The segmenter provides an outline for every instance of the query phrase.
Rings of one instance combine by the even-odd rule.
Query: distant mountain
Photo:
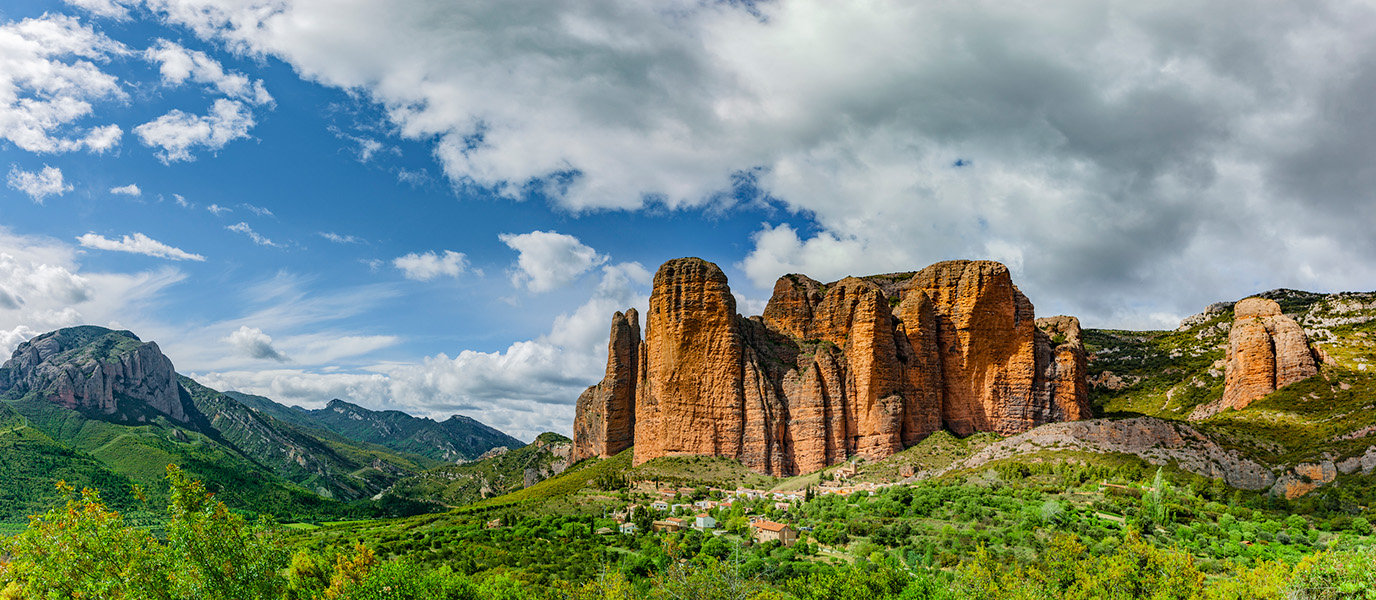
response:
[[[470,504],[486,498],[503,495],[523,489],[564,472],[570,464],[572,441],[567,437],[547,431],[536,438],[536,442],[511,450],[498,447],[479,460],[459,465],[444,466],[402,479],[393,484],[383,495],[404,500],[438,502],[452,507]]]
[[[85,326],[49,332],[21,344],[0,371],[0,508],[0,519],[21,518],[55,497],[53,482],[61,478],[77,485],[92,485],[118,500],[127,495],[130,483],[140,483],[157,497],[167,463],[177,463],[235,508],[287,516],[341,514],[354,510],[338,502],[369,498],[399,479],[438,464],[433,460],[351,440],[261,411],[179,375],[155,343],[142,341],[132,332]]]
[[[307,410],[296,407],[267,407],[262,410],[279,418],[326,429],[356,441],[380,445],[402,452],[407,452],[450,463],[474,460],[496,447],[519,448],[526,444],[513,437],[468,417],[456,415],[442,422],[416,417],[396,410],[374,411],[336,398],[321,409]]]

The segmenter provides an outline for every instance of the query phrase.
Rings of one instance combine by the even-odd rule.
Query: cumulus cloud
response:
[[[226,227],[227,230],[243,234],[249,237],[257,245],[272,247],[282,247],[281,245],[262,235],[255,231],[245,222],[241,222]]]
[[[126,235],[119,240],[115,240],[93,233],[89,233],[77,238],[80,244],[84,247],[103,250],[125,252],[179,261],[185,260],[196,261],[205,261],[205,256],[186,252],[180,249],[163,243],[136,232],[132,236]]]
[[[179,194],[173,194],[173,198],[177,205],[183,208],[194,208],[194,205],[185,199],[186,198]],[[218,216],[219,212],[213,211],[211,212],[215,212]],[[216,210],[221,207],[215,206]]]
[[[242,326],[223,340],[243,354],[255,359],[288,362],[288,358],[276,350],[272,344],[272,338],[259,329],[246,326]]]
[[[1208,6],[1118,1],[1105,4],[851,3],[805,0],[758,3],[611,2],[593,5],[557,2],[351,3],[348,11],[327,0],[293,0],[272,11],[214,0],[161,0],[167,20],[244,52],[280,57],[313,81],[365,94],[380,104],[403,137],[435,141],[434,152],[449,180],[517,197],[534,190],[568,209],[714,206],[731,202],[734,177],[751,172],[761,193],[811,222],[800,232],[765,224],[756,239],[795,246],[804,254],[790,257],[762,246],[744,262],[756,284],[800,267],[844,268],[829,251],[845,251],[845,273],[918,267],[946,258],[1022,257],[1020,286],[1050,311],[1073,310],[1095,322],[1184,311],[1269,286],[1360,288],[1376,277],[1376,239],[1363,230],[1376,219],[1370,141],[1376,134],[1368,100],[1376,89],[1376,5],[1352,0],[1295,3],[1225,0]],[[1123,315],[1115,312],[1168,288],[1172,293]]]
[[[44,237],[17,235],[0,226],[0,349],[7,353],[18,343],[41,332],[85,323],[109,325],[117,321],[133,325],[142,323],[142,309],[167,287],[182,280],[185,276],[173,269],[133,273],[115,273],[83,270],[77,259],[78,254],[72,245]]]
[[[441,254],[431,251],[423,253],[411,253],[397,258],[392,261],[394,267],[402,271],[405,278],[420,281],[428,281],[442,276],[457,277],[468,269],[468,263],[465,254],[446,250]]]
[[[607,261],[608,257],[597,253],[594,249],[584,244],[576,237],[551,231],[538,231],[522,234],[499,234],[499,239],[509,247],[519,252],[516,266],[511,275],[513,285],[526,288],[534,292],[547,292],[567,285],[583,274]]]
[[[164,163],[195,160],[192,150],[200,148],[216,152],[232,141],[249,137],[249,130],[256,124],[252,113],[245,109],[241,102],[220,98],[215,101],[208,115],[193,115],[176,109],[152,121],[135,127],[134,132],[145,146],[159,148],[155,155]]]
[[[207,211],[212,212],[216,217],[221,216],[226,213],[233,212],[233,208],[223,207],[216,204],[213,203],[205,208]],[[178,203],[186,206],[183,200]]]
[[[117,195],[126,195],[136,197],[140,197],[142,193],[141,189],[135,184],[128,184],[130,185],[110,188],[109,193]]]
[[[6,360],[11,356],[16,348],[24,342],[40,334],[42,332],[35,331],[26,326],[21,325],[8,330],[0,330],[0,352]]]
[[[116,125],[110,124],[84,128],[77,124],[92,114],[95,102],[126,99],[117,77],[102,70],[97,64],[128,52],[126,47],[69,16],[45,14],[40,17],[0,25],[0,93],[0,137],[23,150],[38,153],[70,152],[82,149],[103,152],[117,145],[123,131]]]
[[[173,87],[179,86],[189,79],[206,86],[228,97],[258,105],[271,103],[273,99],[260,80],[253,80],[241,73],[225,70],[220,62],[202,52],[189,50],[178,44],[165,39],[160,39],[143,53],[147,60],[158,64],[162,81],[166,85]]]
[[[211,371],[191,374],[199,382],[217,389],[233,389],[267,396],[279,401],[306,406],[322,406],[331,398],[346,398],[372,409],[395,409],[442,419],[456,413],[465,414],[528,441],[543,431],[567,431],[573,418],[575,399],[588,384],[597,380],[605,367],[607,336],[612,312],[633,307],[645,312],[649,300],[643,291],[652,275],[638,262],[602,266],[602,277],[592,297],[574,311],[558,315],[548,333],[532,340],[516,342],[499,352],[460,351],[457,355],[438,354],[414,363],[372,365],[360,373],[318,372],[302,369]]]
[[[45,198],[55,195],[61,196],[75,188],[65,182],[62,171],[58,168],[45,165],[40,171],[34,172],[25,171],[16,166],[12,166],[7,178],[8,187],[24,193],[32,198],[35,203],[42,204]]]

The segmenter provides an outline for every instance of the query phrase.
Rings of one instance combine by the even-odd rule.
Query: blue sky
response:
[[[646,304],[649,276],[667,258],[698,255],[724,267],[744,313],[759,313],[776,277],[798,271],[820,279],[918,268],[949,258],[1001,259],[1042,314],[1075,314],[1091,327],[1164,328],[1208,304],[1278,287],[1331,291],[1376,288],[1372,93],[1376,91],[1376,8],[1357,2],[1172,4],[1069,2],[1046,8],[1002,3],[658,2],[446,2],[435,0],[11,0],[0,7],[0,339],[3,352],[38,333],[80,323],[125,327],[162,345],[179,369],[214,387],[262,393],[284,402],[317,407],[333,397],[440,418],[461,411],[528,440],[543,430],[569,431],[576,394],[600,377],[611,311]]]

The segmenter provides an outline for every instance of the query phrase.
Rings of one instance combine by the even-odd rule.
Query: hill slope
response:
[[[460,506],[524,489],[563,472],[569,466],[572,440],[561,435],[547,432],[541,435],[531,444],[509,451],[493,451],[493,455],[465,464],[444,466],[402,479],[386,491],[384,495],[410,500],[439,502],[449,506]]]
[[[88,326],[46,333],[22,344],[0,370],[1,436],[6,447],[5,462],[19,471],[0,479],[0,496],[15,499],[0,509],[0,519],[22,518],[33,499],[50,497],[41,491],[60,478],[79,484],[94,483],[108,494],[122,494],[134,482],[158,493],[167,463],[179,463],[233,507],[290,517],[315,514],[345,514],[353,510],[335,501],[368,498],[396,480],[434,465],[430,461],[328,435],[319,435],[251,409],[233,398],[178,375],[154,342],[145,343],[132,333]]]

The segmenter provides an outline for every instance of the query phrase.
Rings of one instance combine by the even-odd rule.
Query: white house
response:
[[[695,527],[703,530],[716,528],[717,524],[717,520],[705,512],[700,514],[696,515],[695,523]]]

